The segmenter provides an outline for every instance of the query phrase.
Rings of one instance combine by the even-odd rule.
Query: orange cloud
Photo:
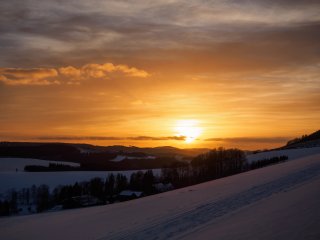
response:
[[[68,67],[62,67],[58,69],[59,73],[62,75],[69,77],[79,77],[81,76],[81,72],[80,70],[76,68],[71,66],[66,66]]]
[[[108,78],[108,74],[114,72],[118,72],[123,73],[127,76],[134,77],[146,77],[150,76],[150,74],[143,70],[138,69],[133,67],[129,67],[126,65],[115,65],[111,63],[106,63],[104,64],[87,64],[82,67],[78,69],[83,77],[100,78]]]
[[[84,80],[95,78],[101,78],[108,79],[111,73],[118,72],[123,74],[128,77],[136,77],[145,78],[151,75],[146,71],[125,65],[115,65],[111,63],[97,64],[91,63],[78,68],[71,66],[56,68],[33,68],[29,69],[15,68],[0,68],[0,81],[8,85],[47,85],[64,83],[69,84],[75,81],[79,81]]]
[[[145,71],[134,68],[135,67],[129,68],[128,66],[124,65],[119,65],[115,66],[115,71],[119,71],[124,73],[128,75],[128,76],[137,77],[147,77],[151,75],[149,74]]]
[[[59,82],[53,78],[58,77],[58,73],[56,69],[48,68],[34,68],[30,69],[12,68],[0,68],[0,81],[1,81],[8,85],[45,85],[56,84]]]

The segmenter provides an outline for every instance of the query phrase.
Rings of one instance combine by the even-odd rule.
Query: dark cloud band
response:
[[[128,137],[124,137],[104,136],[55,136],[44,136],[35,138],[36,140],[53,141],[75,141],[84,140],[105,141],[123,141],[127,140],[142,141],[163,141],[170,140],[183,141],[187,138],[184,136],[172,136],[160,137],[144,136]]]

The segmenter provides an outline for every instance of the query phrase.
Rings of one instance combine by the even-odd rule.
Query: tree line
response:
[[[202,154],[196,157],[191,161],[190,165],[185,167],[169,168],[162,169],[161,177],[163,182],[170,182],[176,187],[183,187],[204,182],[239,173],[243,171],[247,170],[246,160],[244,152],[238,149],[231,149],[217,148],[219,149],[214,149],[204,154]]]
[[[288,160],[288,156],[282,155],[283,156],[277,157],[267,158],[255,161],[249,164],[249,169],[251,170],[264,167],[270,165],[286,161]]]
[[[21,207],[27,207],[27,212],[42,212],[52,208],[55,206],[59,205],[63,208],[68,208],[81,207],[81,203],[76,200],[76,197],[89,196],[91,200],[94,199],[94,205],[112,203],[118,200],[119,193],[124,190],[129,189],[143,192],[146,196],[157,192],[153,185],[157,181],[151,169],[144,172],[140,171],[133,173],[129,179],[124,174],[109,174],[105,179],[99,178],[94,178],[89,181],[77,182],[71,185],[66,185],[55,187],[52,192],[49,191],[49,187],[46,185],[41,185],[37,187],[34,185],[29,188],[24,188],[20,191],[12,190],[8,191],[7,196],[5,200],[0,200],[0,216],[16,214],[22,211]]]
[[[230,149],[218,148],[196,157],[186,166],[178,164],[162,168],[160,176],[155,176],[152,170],[148,170],[144,172],[140,171],[133,173],[129,179],[123,174],[109,174],[105,179],[99,178],[94,178],[89,181],[56,187],[51,193],[48,186],[42,185],[38,187],[34,186],[18,191],[12,190],[8,195],[7,199],[0,202],[0,215],[7,215],[19,213],[19,205],[25,205],[34,206],[34,212],[40,212],[48,210],[55,206],[59,205],[63,208],[72,208],[91,205],[105,204],[119,201],[119,193],[124,190],[140,191],[147,195],[155,194],[162,191],[154,187],[159,183],[172,185],[175,188],[180,188],[228,176],[250,170],[285,161],[289,158],[287,156],[283,156],[260,160],[248,164],[244,152],[238,149]]]
[[[80,171],[81,169],[80,167],[67,165],[68,164],[56,163],[49,163],[49,165],[48,166],[34,165],[27,165],[24,167],[24,171],[29,172],[47,172],[64,171]]]

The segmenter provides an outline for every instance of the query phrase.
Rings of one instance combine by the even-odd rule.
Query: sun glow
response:
[[[176,135],[178,136],[185,137],[185,142],[187,143],[191,143],[195,140],[201,135],[202,131],[202,130],[198,125],[198,121],[196,120],[178,120],[176,124],[175,130],[177,134]]]

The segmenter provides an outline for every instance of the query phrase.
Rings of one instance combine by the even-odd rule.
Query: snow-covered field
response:
[[[0,158],[0,172],[7,172],[24,171],[24,167],[27,165],[50,166],[49,165],[50,163],[61,164],[77,167],[81,165],[79,163],[69,162],[52,161],[36,159],[22,158]]]
[[[47,184],[52,191],[54,187],[60,185],[64,185],[73,184],[77,182],[88,181],[93,178],[98,177],[104,179],[111,173],[115,174],[120,173],[124,175],[129,179],[132,173],[137,172],[137,170],[132,170],[130,171],[77,171],[55,172],[0,172],[0,195],[5,193],[8,190],[13,188],[19,190],[23,188],[30,187],[34,184],[37,186],[43,184]],[[155,175],[159,175],[162,169],[152,169]],[[145,169],[141,171],[146,171]]]
[[[38,186],[42,184],[45,184],[49,186],[51,190],[58,185],[62,185],[73,184],[77,182],[88,181],[93,178],[98,177],[105,179],[111,173],[115,174],[120,173],[124,175],[128,178],[130,178],[131,174],[139,170],[123,171],[82,171],[48,172],[24,172],[24,166],[29,165],[34,165],[47,166],[51,163],[61,163],[66,165],[75,166],[79,166],[79,163],[65,162],[51,161],[35,159],[13,158],[0,158],[0,195],[11,189],[19,190],[23,188],[30,187],[34,184],[34,185]],[[161,172],[161,169],[152,169],[154,174],[158,176]],[[141,170],[144,172],[145,170]]]
[[[6,239],[145,239],[282,239],[320,239],[320,230],[319,226],[320,218],[319,202],[320,196],[320,153],[295,160],[286,162],[201,184],[132,201],[103,206],[81,209],[16,217],[0,218],[0,239]]]
[[[247,159],[249,163],[253,162],[254,161],[265,159],[269,159],[273,157],[278,157],[283,155],[288,156],[289,160],[297,159],[300,158],[316,154],[320,154],[320,147],[314,147],[312,148],[308,148],[290,149],[280,150],[263,152],[254,154],[247,155]]]

